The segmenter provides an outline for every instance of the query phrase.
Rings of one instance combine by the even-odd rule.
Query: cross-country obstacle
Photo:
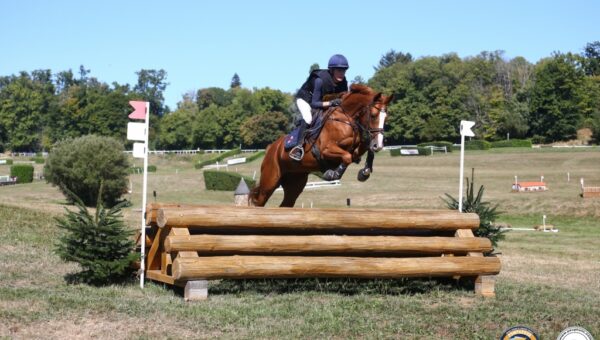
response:
[[[186,205],[153,203],[148,205],[146,212],[147,228],[146,277],[159,282],[185,287],[185,299],[195,299],[192,293],[194,287],[201,286],[200,298],[206,298],[206,280],[219,279],[286,278],[379,278],[392,279],[406,277],[475,277],[475,293],[485,296],[494,296],[494,277],[501,269],[500,258],[482,255],[493,250],[488,238],[474,238],[473,230],[479,226],[478,215],[447,210],[410,210],[345,208],[341,209],[256,208],[252,207]]]

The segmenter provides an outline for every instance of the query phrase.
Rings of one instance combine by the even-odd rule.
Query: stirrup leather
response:
[[[297,161],[301,161],[304,155],[304,150],[303,145],[299,144],[290,150],[289,155],[290,158]]]

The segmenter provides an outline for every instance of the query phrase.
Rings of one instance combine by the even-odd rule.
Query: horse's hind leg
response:
[[[307,182],[308,177],[308,173],[288,173],[283,176],[281,180],[281,184],[283,188],[284,193],[284,197],[280,207],[293,207],[297,199],[302,192]]]

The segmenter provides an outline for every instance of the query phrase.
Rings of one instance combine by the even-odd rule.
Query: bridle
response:
[[[351,149],[355,150],[359,143],[364,143],[369,144],[379,133],[383,137],[385,132],[383,125],[387,114],[384,107],[379,108],[373,104],[371,104],[359,111],[354,115],[355,117],[349,115],[343,107],[343,105],[337,106],[348,120],[343,120],[330,116],[335,110],[331,110],[328,116],[328,120],[332,120],[338,122],[351,126],[354,132],[354,136],[358,135],[359,137],[358,143],[356,143],[356,138],[353,138],[353,143]],[[370,112],[375,108],[379,117],[380,126],[376,128],[371,128],[371,123],[373,114]],[[360,121],[360,116],[367,114],[367,122],[365,127]]]

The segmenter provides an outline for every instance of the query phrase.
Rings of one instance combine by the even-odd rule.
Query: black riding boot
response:
[[[297,145],[290,150],[289,155],[290,158],[297,161],[301,161],[304,155],[304,141],[308,124],[303,120],[301,120],[299,128]]]

